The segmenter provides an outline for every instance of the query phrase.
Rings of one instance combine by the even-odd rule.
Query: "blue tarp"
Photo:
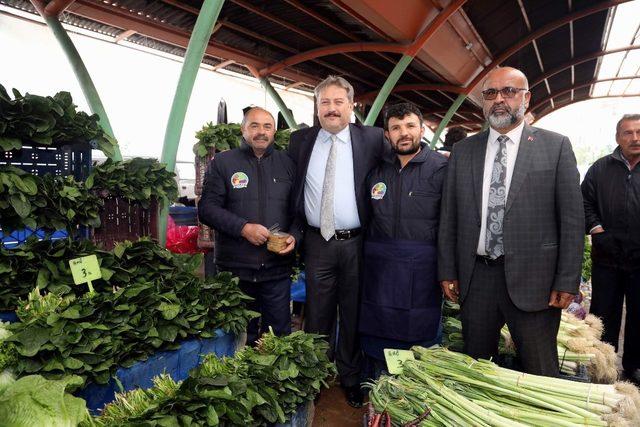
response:
[[[207,339],[195,339],[182,342],[180,349],[172,351],[162,351],[151,356],[148,360],[139,362],[128,368],[119,368],[116,372],[116,376],[123,386],[124,392],[139,388],[147,389],[153,386],[152,379],[159,374],[168,373],[174,380],[179,381],[186,379],[189,371],[200,364],[203,355],[213,353],[220,357],[225,356],[232,356],[236,350],[236,336],[218,329],[215,338]],[[113,401],[116,393],[121,391],[113,378],[105,385],[91,384],[76,394],[87,401],[87,407],[94,414],[108,403]]]
[[[313,401],[309,401],[305,404],[301,405],[288,423],[281,424],[279,423],[275,424],[274,427],[310,427],[313,423],[315,408]]]

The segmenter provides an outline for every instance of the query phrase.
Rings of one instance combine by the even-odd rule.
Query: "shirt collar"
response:
[[[522,134],[524,127],[524,119],[518,126],[510,131],[504,135],[508,136],[511,141],[517,145],[519,144]],[[494,129],[490,127],[488,141],[490,143],[497,141],[498,137],[503,134]]]
[[[346,127],[336,134],[338,140],[344,143],[348,143],[350,140],[350,127],[348,124]],[[323,128],[321,128],[318,135],[318,140],[322,142],[326,142],[330,140],[332,134]]]

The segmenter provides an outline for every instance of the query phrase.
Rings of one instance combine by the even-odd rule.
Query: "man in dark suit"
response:
[[[531,127],[524,123],[524,115],[530,99],[527,79],[521,71],[506,66],[490,72],[483,85],[483,112],[491,127],[454,145],[443,195],[439,240],[438,275],[446,298],[455,301],[460,300],[466,353],[477,358],[497,357],[500,329],[507,322],[524,370],[529,373],[557,377],[558,365],[556,342],[562,308],[566,307],[578,289],[582,262],[584,216],[576,161],[568,138],[559,134]]]
[[[319,121],[321,125],[296,131],[291,135],[289,153],[296,164],[297,173],[292,194],[298,231],[304,232],[304,249],[307,288],[305,326],[307,332],[331,335],[338,310],[338,326],[336,362],[341,381],[349,404],[355,407],[361,406],[363,397],[360,388],[360,371],[361,357],[357,334],[363,226],[367,224],[368,194],[365,184],[366,175],[381,159],[386,146],[382,129],[350,124],[353,107],[353,87],[342,77],[329,76],[315,88]]]

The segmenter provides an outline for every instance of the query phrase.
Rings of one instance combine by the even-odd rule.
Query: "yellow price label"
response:
[[[388,371],[391,374],[396,375],[402,373],[402,366],[405,361],[410,360],[415,360],[413,352],[409,350],[389,349],[384,349],[385,360],[386,360]]]
[[[74,282],[77,285],[88,283],[94,280],[100,279],[102,277],[100,268],[96,254],[74,259],[69,261],[70,268],[73,276]]]

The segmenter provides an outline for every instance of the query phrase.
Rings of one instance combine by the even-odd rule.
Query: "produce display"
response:
[[[90,422],[90,417],[84,400],[73,396],[69,393],[83,382],[79,377],[69,376],[59,380],[49,380],[37,375],[26,376],[17,380],[7,372],[0,374],[0,423],[5,426],[18,427],[49,426],[76,426],[83,422]]]
[[[2,281],[11,285],[16,282],[10,278],[17,263],[31,263],[27,277],[36,282],[30,282],[33,289],[26,300],[19,300],[16,312],[21,321],[7,326],[11,335],[0,344],[0,359],[11,360],[13,354],[17,360],[14,365],[0,366],[0,371],[9,367],[18,375],[39,374],[51,379],[70,374],[78,375],[89,382],[106,384],[119,366],[127,367],[157,351],[179,348],[178,340],[190,337],[211,338],[217,327],[236,334],[245,330],[247,321],[256,314],[245,309],[246,296],[240,292],[237,282],[229,273],[222,273],[213,278],[201,279],[194,275],[194,269],[200,265],[201,257],[173,254],[149,240],[121,243],[111,253],[92,249],[90,243],[62,240],[33,243],[9,263],[12,270],[4,273],[10,275]],[[74,249],[80,257],[88,252],[96,253],[100,261],[102,279],[93,282],[95,293],[88,293],[85,285],[74,286],[68,263]],[[40,253],[24,253],[35,247],[44,250]],[[42,284],[49,293],[43,294],[36,284]]]
[[[579,374],[581,365],[585,366],[590,379],[594,382],[608,384],[612,383],[617,379],[616,354],[612,345],[600,341],[603,331],[602,321],[593,315],[588,315],[582,320],[563,310],[557,341],[559,365],[562,373],[567,375],[574,376]],[[458,305],[447,302],[443,324],[443,345],[453,351],[462,351],[463,347],[462,325],[457,316],[459,309]],[[499,349],[501,355],[515,355],[516,349],[506,324],[501,331]]]
[[[42,228],[53,231],[63,229],[74,231],[78,225],[96,227],[100,225],[99,211],[103,204],[102,200],[90,192],[84,184],[76,181],[70,176],[66,177],[54,176],[48,174],[41,177],[32,175],[12,166],[0,166],[0,228],[8,232],[26,228]]]
[[[196,156],[202,158],[206,158],[210,149],[215,149],[216,153],[239,147],[242,137],[241,129],[239,124],[219,124],[215,125],[209,121],[200,131],[196,132],[196,138],[198,141],[193,147],[193,151]],[[276,131],[274,138],[274,148],[281,150],[286,150],[289,144],[289,140],[291,131],[287,129]]]
[[[102,130],[99,124],[99,117],[95,115],[89,115],[76,109],[71,96],[68,92],[59,92],[53,96],[40,96],[29,94],[22,95],[18,90],[13,89],[13,99],[4,87],[0,84],[0,149],[6,151],[22,148],[24,143],[35,143],[51,146],[57,146],[77,142],[91,142],[106,155],[110,157],[114,154],[117,142]]]
[[[108,194],[138,202],[145,208],[149,208],[149,204],[152,199],[157,199],[161,206],[167,206],[178,198],[178,191],[174,173],[168,171],[164,165],[153,159],[134,158],[123,162],[118,162],[108,159],[102,164],[94,166],[86,181],[86,188],[95,191],[104,197]]]
[[[265,426],[277,422],[284,423],[303,404],[315,398],[323,386],[327,387],[326,380],[335,374],[335,367],[326,357],[328,345],[320,336],[296,332],[288,336],[277,337],[271,333],[265,334],[254,348],[245,348],[232,358],[217,359],[213,356],[207,356],[201,365],[192,371],[184,382],[177,383],[165,375],[156,378],[154,387],[147,390],[136,390],[118,395],[115,402],[106,406],[102,415],[95,421],[102,426],[215,426]]]
[[[242,137],[241,129],[239,124],[221,124],[215,125],[211,122],[207,122],[200,131],[196,132],[196,139],[199,141],[193,146],[193,151],[196,156],[203,158],[207,156],[209,149],[214,149],[218,151],[224,151],[238,147]]]
[[[527,374],[499,367],[491,361],[479,360],[438,347],[430,348],[414,347],[412,350],[417,360],[404,361],[402,374],[396,377],[384,376],[370,385],[371,391],[369,395],[379,421],[381,414],[386,414],[394,426],[406,425],[437,426],[467,425],[482,426],[574,426],[578,425],[601,426],[613,425],[634,426],[640,424],[640,392],[629,383],[617,383],[613,385],[592,384]]]

